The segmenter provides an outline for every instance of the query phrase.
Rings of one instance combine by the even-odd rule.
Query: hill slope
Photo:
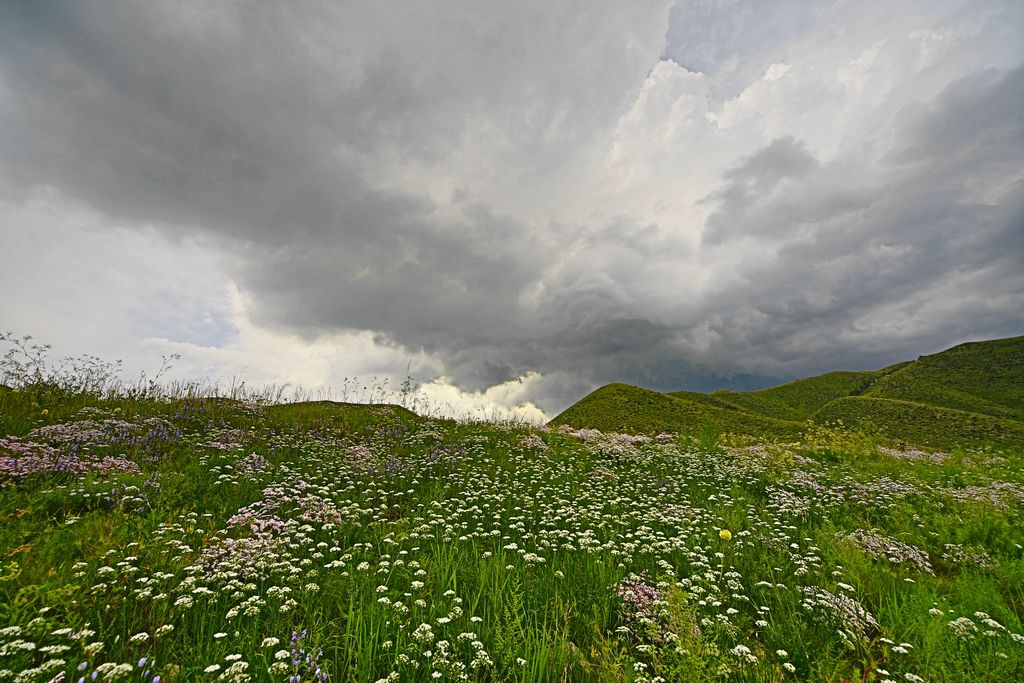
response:
[[[880,372],[849,372],[837,371],[815,377],[797,380],[780,386],[751,392],[736,392],[726,391],[712,392],[712,396],[731,403],[749,411],[783,419],[803,421],[835,399],[862,393],[880,377]]]
[[[796,437],[802,430],[802,424],[746,412],[734,407],[727,407],[714,400],[695,400],[679,395],[665,394],[623,384],[611,384],[598,389],[549,422],[551,426],[566,425],[578,428],[586,427],[615,432],[643,434],[694,430],[708,419],[720,426],[728,424],[729,431],[754,435],[766,435],[777,438]],[[696,394],[705,399],[706,395]]]
[[[864,395],[912,401],[1024,421],[1024,336],[1007,339],[963,344],[937,354],[925,356],[876,381]]]
[[[841,420],[847,427],[925,447],[946,448],[956,445],[987,444],[999,447],[1010,447],[1024,445],[1024,423],[980,413],[928,405],[924,403],[865,396],[853,396],[835,400],[814,415],[813,420],[819,423],[833,423]]]
[[[962,344],[942,352],[875,371],[850,372],[836,371],[753,392],[718,391],[707,394],[684,392],[661,393],[621,384],[608,385],[595,391],[553,419],[550,424],[635,433],[691,432],[709,419],[724,431],[781,439],[800,433],[804,422],[831,423],[841,419],[848,427],[866,430],[885,440],[901,440],[923,446],[947,448],[958,444],[1007,446],[1024,445],[1024,336],[1006,339]]]

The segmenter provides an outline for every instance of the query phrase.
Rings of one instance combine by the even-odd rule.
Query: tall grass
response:
[[[156,370],[151,373],[143,371],[135,378],[125,378],[121,361],[110,362],[89,354],[53,359],[50,355],[53,346],[36,342],[31,335],[19,336],[8,332],[0,334],[0,342],[6,342],[8,348],[0,360],[0,386],[32,393],[40,402],[78,400],[84,404],[94,400],[132,400],[177,401],[222,399],[264,405],[273,405],[324,401],[341,403],[398,405],[425,417],[493,422],[521,422],[522,418],[514,411],[495,407],[478,406],[471,409],[431,399],[409,373],[397,387],[386,377],[343,377],[336,386],[308,386],[285,383],[251,384],[239,376],[221,379],[170,379],[169,375],[180,358],[178,354],[163,356]]]

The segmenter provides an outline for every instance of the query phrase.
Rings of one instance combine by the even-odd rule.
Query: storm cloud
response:
[[[108,218],[116,228],[204,246],[243,295],[252,325],[314,343],[338,332],[368,334],[381,353],[417,356],[420,370],[475,392],[531,374],[531,400],[553,412],[603,382],[624,381],[659,389],[745,388],[829,369],[874,367],[963,341],[1024,333],[1024,53],[1024,13],[1017,2],[835,3],[810,9],[803,3],[741,3],[547,3],[486,7],[478,3],[141,3],[39,1],[0,6],[0,197],[24,206],[43,188]],[[4,281],[5,296],[25,295]]]

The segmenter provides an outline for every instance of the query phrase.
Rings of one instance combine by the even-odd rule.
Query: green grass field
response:
[[[0,681],[80,680],[170,681],[407,680],[540,681],[849,681],[1009,681],[1024,672],[1024,471],[1020,451],[963,450],[946,455],[876,449],[867,454],[843,432],[823,428],[791,447],[706,443],[679,434],[662,440],[581,430],[427,420],[396,407],[321,403],[265,406],[222,400],[108,400],[27,390],[0,392],[5,427],[0,453]]]
[[[719,395],[660,394],[618,384],[603,388],[580,404],[598,418],[620,405],[607,429],[462,422],[424,418],[398,406],[319,402],[289,404],[161,395],[153,385],[87,390],[72,377],[32,373],[15,388],[0,387],[0,680],[22,683],[280,681],[921,681],[1014,681],[1024,676],[1024,455],[1006,417],[871,395],[863,381],[913,370],[913,364],[879,373],[836,373],[756,394],[778,415],[823,417],[812,423],[752,413]],[[902,423],[911,444],[957,437],[1004,444],[919,451],[878,436],[877,422]],[[956,390],[1011,408],[1015,387],[1004,385],[997,396],[960,384]],[[831,398],[854,386],[858,395]]]

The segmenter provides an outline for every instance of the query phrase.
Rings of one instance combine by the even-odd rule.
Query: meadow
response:
[[[320,402],[278,403],[159,392],[155,384],[114,390],[67,375],[22,374],[0,390],[0,681],[126,681],[156,683],[175,681],[1012,681],[1024,675],[1024,460],[1021,449],[988,447],[925,450],[881,444],[866,433],[811,422],[785,439],[721,433],[706,424],[673,433],[632,435],[569,427],[427,419],[398,406]]]

